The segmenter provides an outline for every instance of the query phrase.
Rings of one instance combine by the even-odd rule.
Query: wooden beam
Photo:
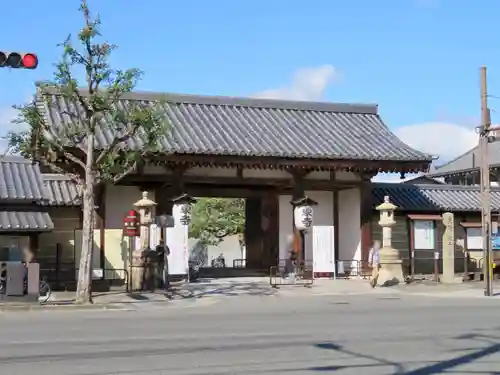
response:
[[[238,187],[259,186],[267,187],[286,188],[293,187],[293,178],[249,178],[227,177],[198,176],[186,175],[182,176],[172,175],[130,175],[121,180],[120,184],[124,185],[161,184],[165,186],[172,186],[182,184],[195,184],[214,185]],[[337,188],[347,188],[359,186],[362,183],[358,181],[339,181],[323,180],[301,179],[301,183],[305,190],[319,190],[332,191]]]
[[[294,158],[260,157],[243,156],[213,155],[203,155],[183,154],[181,155],[163,155],[155,156],[152,160],[157,163],[175,164],[179,164],[195,166],[208,166],[239,167],[269,169],[287,169],[291,168],[304,169],[312,171],[319,170],[334,170],[347,171],[370,172],[417,172],[427,170],[430,161],[394,161],[372,160],[330,159]]]

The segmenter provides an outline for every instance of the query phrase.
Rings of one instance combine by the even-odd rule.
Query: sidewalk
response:
[[[444,298],[484,298],[484,283],[480,282],[467,282],[469,283],[458,282],[451,284],[443,284],[430,281],[418,282],[410,284],[401,284],[391,287],[379,287],[372,289],[367,280],[359,279],[352,279],[348,280],[342,279],[336,280],[316,280],[313,287],[309,289],[296,287],[292,289],[291,287],[284,288],[282,293],[291,294],[309,294],[317,296],[338,295],[367,295],[372,294],[395,295],[407,295],[431,297]],[[495,296],[500,300],[500,284],[496,283],[494,285]]]
[[[77,305],[73,304],[74,292],[54,292],[49,302],[43,306],[36,304],[0,304],[0,311],[15,310],[60,309],[70,309],[135,310],[141,307],[156,305],[163,306],[182,301],[193,301],[234,297],[247,297],[251,296],[268,297],[294,297],[349,295],[390,295],[397,296],[406,295],[443,298],[485,298],[483,291],[484,284],[480,282],[445,284],[439,284],[432,282],[427,282],[408,284],[402,284],[392,287],[379,287],[372,289],[367,280],[359,279],[315,280],[313,285],[307,288],[302,285],[284,285],[277,289],[272,288],[269,284],[269,279],[265,277],[255,277],[253,278],[237,278],[202,280],[196,283],[174,285],[167,294],[162,291],[137,293],[127,293],[122,290],[118,290],[102,293],[95,293],[93,297],[94,303],[90,305]],[[500,301],[500,284],[495,283],[494,290]]]

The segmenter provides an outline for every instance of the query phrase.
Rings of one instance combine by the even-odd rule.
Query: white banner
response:
[[[312,229],[313,239],[313,272],[318,273],[331,273],[335,272],[335,262],[334,239],[334,226],[319,226],[315,225]]]
[[[166,243],[170,250],[170,254],[168,257],[168,267],[170,275],[187,275],[189,271],[189,259],[188,236],[188,226],[181,223],[181,213],[179,205],[173,205],[173,214],[175,225],[173,228],[166,228]]]

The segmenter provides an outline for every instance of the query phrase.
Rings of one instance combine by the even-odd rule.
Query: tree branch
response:
[[[138,163],[136,162],[135,161],[132,165],[127,168],[122,172],[114,176],[112,182],[115,184],[122,180],[125,177],[129,174],[133,172],[137,169]]]
[[[115,150],[117,146],[131,138],[135,136],[140,128],[140,124],[135,124],[132,128],[131,130],[127,131],[124,135],[120,136],[121,137],[115,136],[115,137],[109,146],[106,147],[99,155],[96,160],[97,165],[101,164],[104,159],[111,153]]]

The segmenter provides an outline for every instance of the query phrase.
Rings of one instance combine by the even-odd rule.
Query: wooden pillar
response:
[[[259,269],[263,267],[262,262],[262,239],[261,216],[261,201],[260,197],[250,197],[246,199],[245,206],[245,234],[244,232],[246,251],[246,268],[253,269]]]
[[[361,242],[360,246],[361,252],[361,261],[362,263],[360,269],[366,271],[369,254],[369,251],[373,243],[372,234],[373,202],[372,204],[372,186],[371,179],[374,174],[361,174],[362,183],[360,187],[360,236]]]
[[[265,269],[278,264],[279,260],[279,207],[278,196],[274,193],[270,193],[261,200],[260,224],[262,233],[262,253],[264,257],[263,261]]]
[[[38,261],[39,243],[39,233],[31,233],[33,234],[29,234],[29,250],[33,256],[32,261],[36,262]]]

